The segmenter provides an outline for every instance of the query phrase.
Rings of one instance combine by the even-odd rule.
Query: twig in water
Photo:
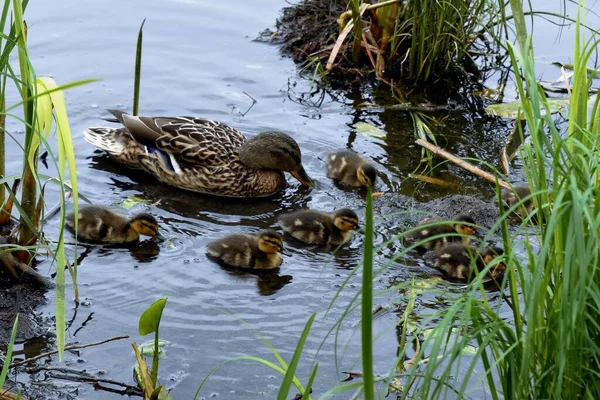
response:
[[[70,345],[65,347],[64,350],[69,350],[85,348],[100,345],[108,342],[125,339],[129,339],[129,335],[121,335],[106,339],[101,341],[95,342],[79,345]],[[44,357],[58,353],[58,350],[52,350],[54,351],[45,352],[33,357],[11,363],[9,367],[12,368],[37,360]]]
[[[142,397],[144,392],[138,387],[110,379],[105,379],[89,374],[85,370],[81,371],[69,368],[46,366],[38,366],[40,367],[28,368],[27,372],[32,373],[42,371],[49,371],[48,377],[56,379],[61,379],[79,382],[87,382],[93,384],[95,388],[130,396],[134,395]],[[102,383],[122,387],[122,390],[99,385]],[[52,373],[55,371],[63,373]]]
[[[512,186],[507,182],[487,172],[480,169],[468,162],[459,158],[444,150],[439,147],[432,144],[422,139],[417,139],[416,143],[425,148],[431,151],[435,154],[444,158],[452,162],[462,168],[482,178],[487,180],[492,183],[498,182],[503,188],[512,189]]]
[[[257,102],[252,96],[247,93],[248,92],[243,91],[242,93],[243,93],[252,100],[252,104],[242,113],[239,113],[243,118],[253,107]]]

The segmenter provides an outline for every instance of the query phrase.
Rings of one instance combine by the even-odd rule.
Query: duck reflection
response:
[[[77,264],[80,265],[87,256],[92,253],[93,250],[97,248],[100,255],[111,252],[115,249],[127,249],[135,260],[141,263],[148,263],[158,258],[160,251],[159,240],[155,239],[150,239],[142,241],[126,244],[121,244],[103,245],[99,244],[77,243],[77,246],[84,249],[82,253],[80,253],[77,259]]]
[[[109,159],[107,155],[93,155],[91,159],[90,167],[99,170],[110,173],[115,187],[122,191],[138,191],[144,194],[144,199],[154,204],[159,208],[171,213],[185,217],[192,217],[212,223],[223,224],[223,217],[230,218],[231,216],[242,217],[235,224],[253,225],[251,221],[265,215],[272,215],[283,209],[289,209],[293,204],[293,208],[306,208],[311,199],[308,188],[290,186],[284,190],[272,196],[263,198],[232,198],[189,192],[169,187],[150,179],[150,175],[138,170],[132,169],[127,170],[127,179],[118,179],[124,175],[122,166]]]
[[[293,277],[290,275],[281,275],[279,270],[244,270],[230,266],[222,262],[218,262],[221,268],[229,275],[239,280],[245,280],[256,279],[256,281],[258,292],[261,296],[270,296],[274,294],[286,285],[292,281]]]

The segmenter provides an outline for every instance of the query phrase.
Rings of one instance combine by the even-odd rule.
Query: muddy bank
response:
[[[45,304],[45,291],[37,289],[21,284],[13,284],[9,286],[10,282],[4,281],[0,283],[0,342],[4,346],[9,342],[11,335],[12,328],[16,315],[19,314],[19,321],[16,342],[21,343],[36,338],[49,336],[49,329],[51,326],[51,321],[45,319],[35,311],[40,306]]]
[[[498,206],[494,199],[488,201],[482,200],[476,197],[464,195],[453,195],[447,196],[422,203],[415,201],[412,197],[396,194],[388,196],[384,196],[386,204],[380,208],[381,215],[391,215],[387,223],[404,228],[410,228],[416,224],[425,217],[435,215],[445,219],[451,219],[461,214],[467,214],[472,216],[479,226],[489,229],[495,224],[499,217],[499,211]],[[400,215],[393,215],[403,211],[407,212]]]

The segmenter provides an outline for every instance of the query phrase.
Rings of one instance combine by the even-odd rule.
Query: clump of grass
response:
[[[434,330],[440,333],[424,343],[415,363],[405,374],[404,380],[415,391],[404,393],[402,398],[417,394],[424,398],[441,398],[450,394],[459,398],[467,396],[478,379],[492,398],[599,398],[600,392],[598,382],[600,367],[600,278],[599,270],[600,238],[600,221],[597,217],[600,206],[598,178],[600,174],[600,158],[596,150],[600,144],[600,102],[596,99],[590,108],[588,91],[591,81],[585,68],[598,41],[582,42],[578,22],[574,50],[575,73],[570,101],[570,117],[566,130],[560,130],[552,119],[545,93],[537,86],[533,46],[524,26],[518,28],[520,50],[508,44],[514,69],[522,71],[525,81],[516,80],[532,142],[524,147],[522,155],[536,207],[534,220],[530,218],[518,228],[525,240],[525,258],[516,256],[504,219],[497,223],[502,226],[506,255],[511,266],[501,287],[508,292],[503,302],[512,309],[512,319],[506,320],[498,314],[499,305],[488,302],[486,293],[475,284],[454,304],[444,311]],[[467,344],[478,344],[475,354],[465,356],[460,352]],[[518,4],[513,13],[523,12]],[[407,349],[402,349],[401,357],[406,356]]]

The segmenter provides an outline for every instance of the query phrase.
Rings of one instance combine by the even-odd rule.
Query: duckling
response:
[[[470,241],[470,236],[476,234],[475,221],[470,215],[460,215],[454,218],[455,222],[445,223],[441,222],[438,224],[424,227],[416,231],[407,234],[404,239],[405,245],[409,246],[418,242],[425,241],[417,247],[426,250],[438,249],[450,243],[463,241],[467,245]],[[435,218],[424,218],[418,225],[418,226],[431,224],[441,219]],[[426,240],[443,234],[447,235],[434,239]],[[458,233],[465,236],[446,236]]]
[[[502,194],[502,200],[506,207],[512,207],[520,203],[520,205],[515,208],[514,212],[517,216],[521,217],[525,217],[533,211],[534,207],[534,203],[532,198],[528,198],[527,197],[531,195],[530,187],[526,185],[520,185],[515,187],[512,189],[503,189]],[[526,200],[522,200],[526,198],[527,198]]]
[[[151,236],[156,236],[158,233],[158,222],[153,216],[145,213],[140,213],[129,219],[120,214],[101,206],[91,205],[79,207],[78,219],[77,238],[93,242],[112,243],[127,243],[137,241],[140,235]],[[72,213],[66,216],[66,225],[70,230],[74,231],[75,227],[75,214]]]
[[[350,240],[353,230],[357,229],[359,222],[358,217],[354,211],[344,208],[330,213],[314,210],[301,210],[282,215],[279,219],[279,224],[286,233],[299,240],[307,244],[328,245],[341,245]]]
[[[348,150],[338,151],[327,156],[327,166],[328,176],[333,179],[344,183],[351,186],[358,187],[360,186],[369,187],[374,185],[377,177],[377,171],[374,166],[365,159],[354,152]]]
[[[282,235],[272,230],[263,230],[254,235],[242,234],[232,234],[212,242],[207,247],[207,254],[212,257],[217,259],[228,265],[248,269],[273,269],[279,267],[283,261],[281,254],[283,243]]]
[[[439,249],[433,250],[425,253],[424,258],[428,264],[446,273],[449,277],[457,279],[469,279],[473,272],[472,265],[472,256],[475,256],[477,269],[481,272],[496,256],[500,256],[504,253],[502,248],[494,247],[488,247],[478,251],[470,246],[460,243],[453,243]],[[491,278],[495,278],[506,269],[505,263],[500,261],[489,271],[488,276]]]

